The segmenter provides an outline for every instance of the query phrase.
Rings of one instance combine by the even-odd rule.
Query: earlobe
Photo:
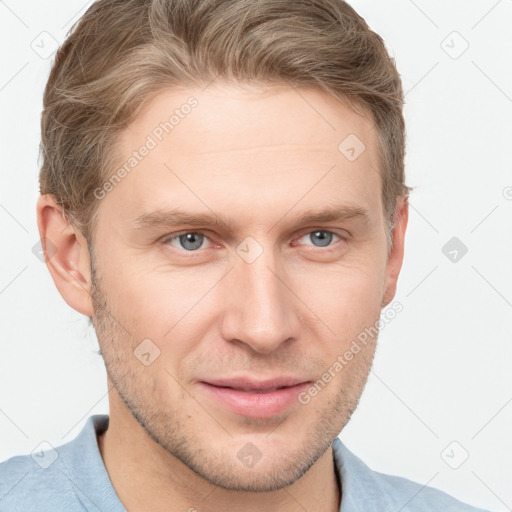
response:
[[[385,286],[381,308],[386,307],[394,297],[396,292],[397,282],[403,261],[405,242],[405,234],[408,221],[408,198],[399,198],[393,219],[394,225],[392,240],[392,245],[386,267],[386,277]]]
[[[54,196],[48,194],[39,196],[37,203],[37,220],[39,233],[47,267],[59,292],[68,305],[79,312],[89,317],[93,316],[92,302],[90,296],[91,287],[90,260],[87,242],[78,228],[67,219],[62,208],[56,201]]]

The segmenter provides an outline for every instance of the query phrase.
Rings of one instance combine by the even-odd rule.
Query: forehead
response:
[[[129,151],[149,134],[158,142],[171,146],[195,149],[188,157],[224,151],[234,152],[255,149],[270,151],[298,150],[302,147],[331,153],[348,134],[355,134],[372,154],[376,148],[375,131],[372,120],[357,113],[347,104],[316,88],[300,88],[281,85],[269,86],[244,83],[236,84],[221,82],[207,86],[204,90],[179,87],[162,91],[146,104],[143,110],[121,137],[122,148]]]
[[[380,207],[380,177],[376,131],[372,121],[326,93],[316,89],[241,84],[215,83],[202,90],[197,88],[174,88],[161,92],[150,101],[119,139],[117,169],[124,167],[123,177],[104,200],[128,223],[150,211],[176,205],[183,209],[189,206],[196,211],[241,209],[245,211],[257,204],[262,217],[282,205],[283,211],[298,203],[306,209],[315,208],[320,203],[341,203],[345,200],[375,210]]]

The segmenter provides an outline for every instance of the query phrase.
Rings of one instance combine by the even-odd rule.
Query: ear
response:
[[[90,294],[91,289],[90,260],[87,242],[80,231],[66,218],[62,207],[57,202],[54,196],[47,194],[39,197],[37,203],[37,222],[46,264],[59,292],[68,305],[79,312],[89,317],[93,317],[93,309]]]
[[[393,219],[394,226],[392,238],[392,245],[386,267],[386,277],[382,304],[382,308],[386,307],[391,301],[395,295],[396,291],[398,277],[401,269],[404,253],[405,235],[408,219],[408,199],[404,197],[398,199]]]

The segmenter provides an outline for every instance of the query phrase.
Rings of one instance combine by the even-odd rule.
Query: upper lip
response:
[[[278,388],[294,386],[302,383],[309,382],[309,379],[294,377],[279,376],[271,379],[263,380],[257,380],[246,377],[238,377],[219,379],[210,379],[201,381],[208,384],[221,387],[227,387],[244,391],[272,391]]]

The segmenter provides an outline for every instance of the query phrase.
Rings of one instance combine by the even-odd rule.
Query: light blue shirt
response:
[[[108,415],[94,415],[89,418],[77,437],[64,445],[39,451],[29,455],[15,456],[0,464],[0,512],[76,512],[91,511],[126,512],[112,485],[100,454],[96,435],[106,430],[108,426]],[[383,474],[370,469],[342,443],[337,437],[333,444],[334,459],[342,485],[342,502],[339,512],[485,512],[455,499],[442,491],[413,482],[405,478]]]

